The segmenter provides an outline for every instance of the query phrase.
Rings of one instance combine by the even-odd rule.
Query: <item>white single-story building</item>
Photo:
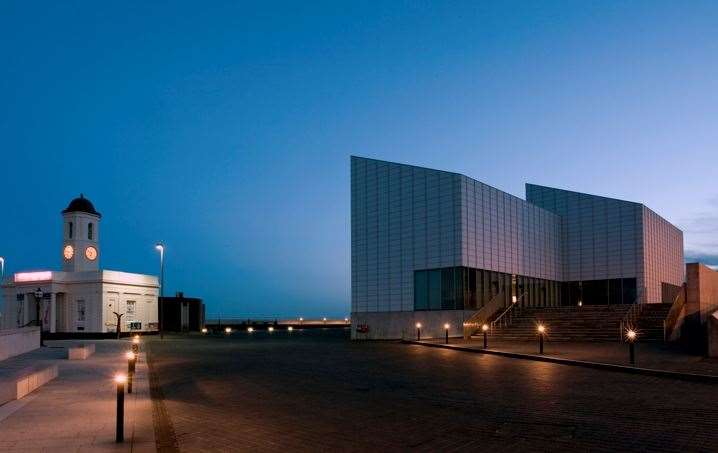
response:
[[[63,213],[62,271],[40,271],[15,273],[1,283],[4,303],[0,328],[9,329],[36,324],[38,309],[43,331],[54,333],[105,333],[116,332],[119,313],[121,331],[144,332],[158,331],[158,302],[159,284],[156,276],[104,270],[99,269],[99,224],[101,216],[89,200],[81,196],[72,201]]]

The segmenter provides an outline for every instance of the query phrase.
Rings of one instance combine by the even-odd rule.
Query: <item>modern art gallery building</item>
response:
[[[401,338],[412,333],[417,322],[421,322],[428,336],[443,335],[445,322],[451,326],[451,336],[460,334],[462,323],[489,301],[503,300],[506,305],[516,302],[522,306],[545,307],[561,305],[658,303],[672,301],[684,282],[683,232],[642,204],[530,184],[526,184],[526,201],[460,174],[358,157],[351,157],[351,287],[353,338],[362,332],[362,338]]]

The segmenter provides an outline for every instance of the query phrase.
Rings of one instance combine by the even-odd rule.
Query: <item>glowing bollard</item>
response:
[[[484,324],[482,325],[483,337],[483,349],[487,349],[488,342],[487,339],[488,329],[489,331],[489,326],[488,324]]]
[[[227,327],[224,329],[225,333],[225,334],[230,335],[232,331],[231,327]]]
[[[417,335],[417,341],[421,341],[421,330],[422,324],[420,323],[416,323]]]
[[[208,333],[208,329],[206,328],[202,328],[201,331],[202,334],[206,334]]]
[[[632,329],[628,329],[626,333],[626,338],[628,342],[629,346],[629,363],[635,367],[635,342],[637,338],[637,332]]]
[[[290,326],[287,328],[288,332],[292,332],[293,330],[293,328],[294,327]]]
[[[247,330],[248,333],[250,333],[254,332],[254,328],[252,327],[248,327]]]
[[[544,338],[546,330],[546,328],[543,324],[539,324],[537,328],[539,337],[539,354],[543,354],[544,352]]]
[[[268,332],[271,333],[274,331],[274,327],[270,327],[272,326],[268,327]]]
[[[449,342],[449,330],[450,326],[447,322],[445,325],[444,323],[445,335],[445,343],[448,344]]]
[[[128,360],[127,387],[128,394],[132,394],[133,377],[135,372],[137,355],[133,351],[129,351],[125,354]]]
[[[117,374],[115,377],[115,381],[117,385],[117,397],[116,420],[116,443],[120,443],[124,441],[124,385],[127,380],[126,376],[122,374]]]

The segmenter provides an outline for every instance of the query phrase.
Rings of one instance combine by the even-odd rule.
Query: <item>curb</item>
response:
[[[686,381],[714,384],[718,384],[718,376],[670,371],[655,369],[634,367],[622,365],[576,360],[547,356],[501,351],[497,350],[472,348],[462,346],[433,343],[411,340],[400,340],[404,344],[409,344],[467,352],[478,354],[487,354],[519,359],[553,363],[571,366],[575,366],[631,374],[635,374],[674,379]]]

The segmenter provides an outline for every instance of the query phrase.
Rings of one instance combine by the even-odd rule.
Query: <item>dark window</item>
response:
[[[429,309],[433,310],[437,310],[441,309],[441,282],[442,274],[441,270],[430,270],[429,273],[428,284],[429,282],[429,289],[428,293],[429,297]]]
[[[446,268],[441,270],[441,280],[442,284],[441,295],[441,308],[445,310],[455,309],[455,305],[454,278],[454,268]]]
[[[89,223],[88,226],[88,240],[93,240],[93,223]]]
[[[414,275],[414,298],[415,310],[426,310],[429,308],[428,299],[428,275],[427,271],[417,271]]]

